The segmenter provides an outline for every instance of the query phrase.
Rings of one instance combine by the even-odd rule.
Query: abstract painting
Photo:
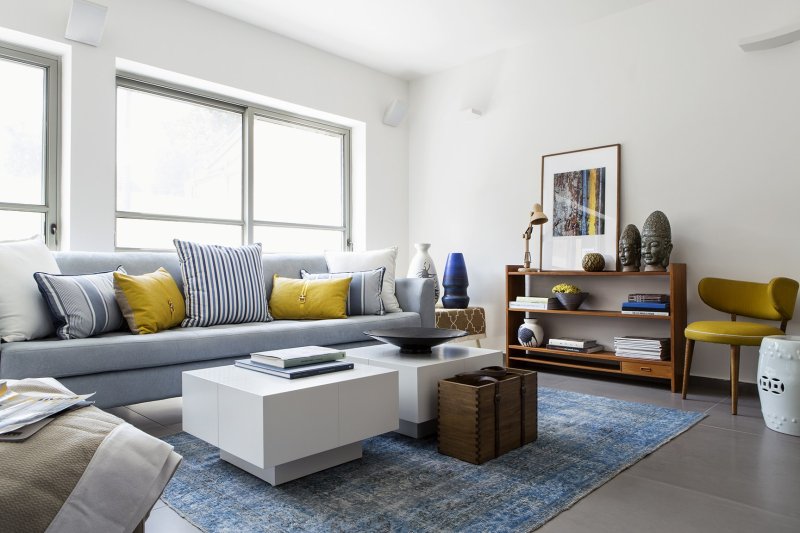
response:
[[[605,168],[594,168],[560,173],[554,175],[553,221],[553,236],[558,237],[563,236],[602,235],[605,231]]]

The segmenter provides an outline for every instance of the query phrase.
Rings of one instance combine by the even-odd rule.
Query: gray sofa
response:
[[[99,407],[110,407],[173,397],[181,395],[181,371],[226,365],[255,351],[310,345],[320,345],[344,348],[375,343],[362,332],[374,328],[423,326],[434,327],[434,300],[432,279],[396,279],[396,294],[403,311],[382,316],[354,316],[346,319],[301,321],[279,320],[267,323],[252,323],[195,328],[179,328],[148,335],[134,335],[124,330],[86,339],[60,340],[55,338],[0,344],[0,378],[54,377],[71,390],[81,393],[96,392],[95,399]],[[116,253],[60,252],[55,255],[63,274],[80,274],[112,270],[122,265],[129,274],[152,272],[163,265],[183,289],[177,254],[136,252]],[[326,272],[327,266],[323,255],[263,255],[263,262],[268,296],[271,292],[273,274],[297,279],[301,268],[311,272]]]

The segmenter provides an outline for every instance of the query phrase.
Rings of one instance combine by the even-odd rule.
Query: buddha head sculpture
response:
[[[647,217],[642,229],[641,244],[641,257],[645,265],[645,271],[665,271],[669,263],[669,257],[673,247],[671,240],[671,229],[669,221],[664,213],[660,211],[655,211]]]
[[[623,272],[638,271],[641,263],[642,241],[640,233],[637,227],[632,224],[628,224],[624,229],[620,237],[619,244],[619,258]]]

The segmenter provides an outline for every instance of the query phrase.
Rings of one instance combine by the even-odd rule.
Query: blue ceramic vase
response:
[[[444,294],[442,298],[442,303],[445,308],[452,309],[463,309],[468,307],[470,298],[467,293],[467,288],[469,284],[463,253],[450,253],[446,262],[443,277]]]

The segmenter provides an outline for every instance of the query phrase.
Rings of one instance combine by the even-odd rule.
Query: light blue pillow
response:
[[[125,322],[115,298],[113,282],[113,271],[82,275],[66,275],[37,272],[33,275],[41,293],[49,308],[51,316],[56,327],[56,335],[63,340],[85,338],[121,329]],[[126,273],[120,266],[117,271]]]
[[[301,278],[310,280],[321,279],[331,279],[352,278],[347,299],[346,312],[347,316],[362,315],[384,315],[385,311],[381,293],[386,267],[381,267],[374,270],[358,272],[323,273],[310,273],[301,269]]]

